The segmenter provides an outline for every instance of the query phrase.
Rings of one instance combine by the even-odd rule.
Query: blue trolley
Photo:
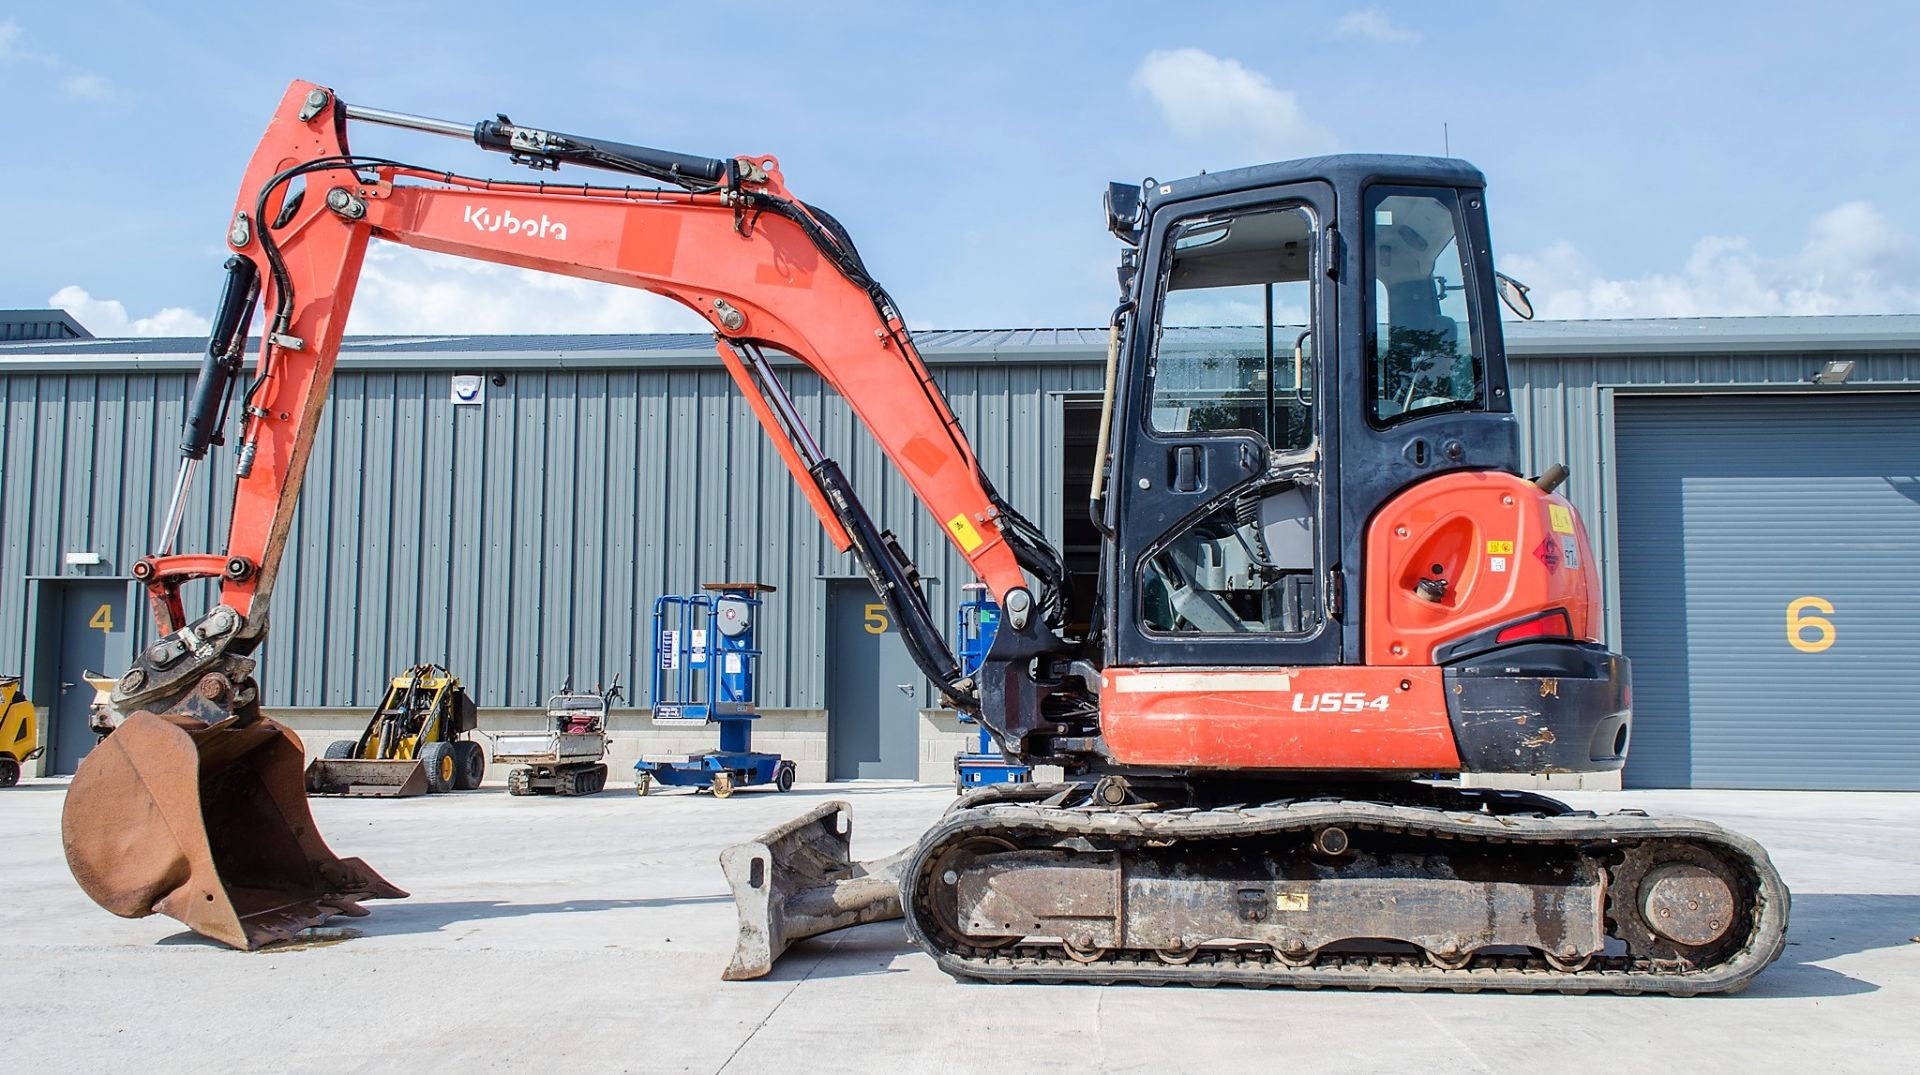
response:
[[[956,648],[964,675],[973,675],[984,662],[999,627],[1000,608],[986,593],[987,587],[980,583],[968,583],[962,589],[966,596],[956,612]],[[1031,780],[1030,767],[1007,760],[992,740],[987,728],[980,726],[976,751],[957,754],[955,758],[957,792],[990,784],[1025,783]],[[964,723],[978,723],[963,713],[959,719]]]
[[[771,784],[784,793],[796,779],[794,765],[779,755],[752,751],[752,724],[756,717],[756,663],[762,652],[755,646],[755,622],[763,600],[757,595],[774,591],[775,587],[757,583],[706,583],[699,594],[659,596],[653,615],[653,654],[649,691],[654,725],[684,727],[720,725],[720,749],[690,755],[644,756],[636,763],[636,793],[646,795],[653,784],[709,790],[723,799],[739,788]]]

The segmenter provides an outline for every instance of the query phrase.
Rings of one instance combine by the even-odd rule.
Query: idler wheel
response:
[[[931,924],[955,943],[985,950],[999,949],[1021,941],[1021,936],[980,936],[968,933],[961,927],[956,892],[960,870],[966,868],[971,860],[985,854],[1018,850],[1016,844],[1003,838],[982,835],[970,837],[948,850],[938,861],[931,875],[935,883],[933,888],[927,895],[927,902],[934,913]]]
[[[1738,942],[1749,914],[1743,903],[1748,897],[1734,868],[1707,849],[1696,845],[1661,841],[1628,848],[1619,864],[1610,868],[1607,915],[1615,935],[1625,941],[1630,956],[1660,960],[1680,960],[1694,966],[1708,966]]]
[[[1639,895],[1639,910],[1644,923],[1651,932],[1672,942],[1693,947],[1710,945],[1725,936],[1732,923],[1734,908],[1734,893],[1726,880],[1705,867],[1690,862],[1668,862],[1653,868],[1641,883]]]

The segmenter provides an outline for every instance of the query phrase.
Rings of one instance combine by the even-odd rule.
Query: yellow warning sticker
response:
[[[1279,891],[1275,893],[1276,911],[1305,911],[1310,909],[1310,892],[1301,892]]]
[[[1550,523],[1552,530],[1556,532],[1570,534],[1575,533],[1571,513],[1567,507],[1555,504],[1549,504]]]
[[[971,553],[982,544],[983,540],[971,522],[963,513],[947,521],[946,525],[964,552]]]
[[[1486,544],[1486,551],[1487,555],[1504,556],[1512,555],[1514,551],[1514,543],[1510,541],[1488,540]]]

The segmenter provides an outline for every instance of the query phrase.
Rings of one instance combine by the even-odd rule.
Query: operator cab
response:
[[[1110,448],[1114,482],[1094,508],[1104,521],[1102,592],[1120,596],[1102,610],[1107,662],[1129,666],[1335,664],[1359,653],[1358,627],[1342,626],[1339,611],[1357,601],[1360,531],[1383,499],[1425,475],[1463,468],[1515,470],[1519,444],[1509,406],[1479,172],[1457,160],[1349,155],[1269,165],[1110,191],[1109,223],[1128,246],[1120,274],[1128,301]]]

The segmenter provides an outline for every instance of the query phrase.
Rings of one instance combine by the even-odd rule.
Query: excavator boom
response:
[[[823,455],[790,400],[769,351],[803,362],[848,402],[965,559],[1009,609],[1033,607],[1025,571],[1057,578],[1059,560],[1031,525],[995,494],[889,296],[868,274],[839,224],[790,195],[772,155],[709,159],[491,121],[465,125],[344,104],[326,87],[297,82],[287,91],[249,165],[225,236],[231,255],[211,341],[188,410],[180,470],[155,555],[136,561],[160,634],[113,690],[120,727],[80,768],[65,806],[63,834],[74,875],[96,900],[123,916],[165,912],[225,942],[249,948],[356,906],[356,900],[403,894],[355,860],[339,860],[319,839],[303,798],[299,740],[261,712],[252,656],[264,637],[286,541],[368,245],[376,239],[477,260],[640,288],[677,300],[712,323],[719,355],[838,549],[853,550],[902,629],[917,663],[954,706],[979,708],[926,605],[913,563],[867,516],[837,464]],[[351,154],[345,136],[351,120],[467,138],[541,171],[576,164],[669,184],[650,188],[493,181]],[[225,550],[182,554],[173,550],[187,488],[230,420],[237,417],[236,488]],[[180,596],[185,582],[218,579],[219,604],[189,621]],[[243,367],[256,305],[266,314],[252,369]]]

